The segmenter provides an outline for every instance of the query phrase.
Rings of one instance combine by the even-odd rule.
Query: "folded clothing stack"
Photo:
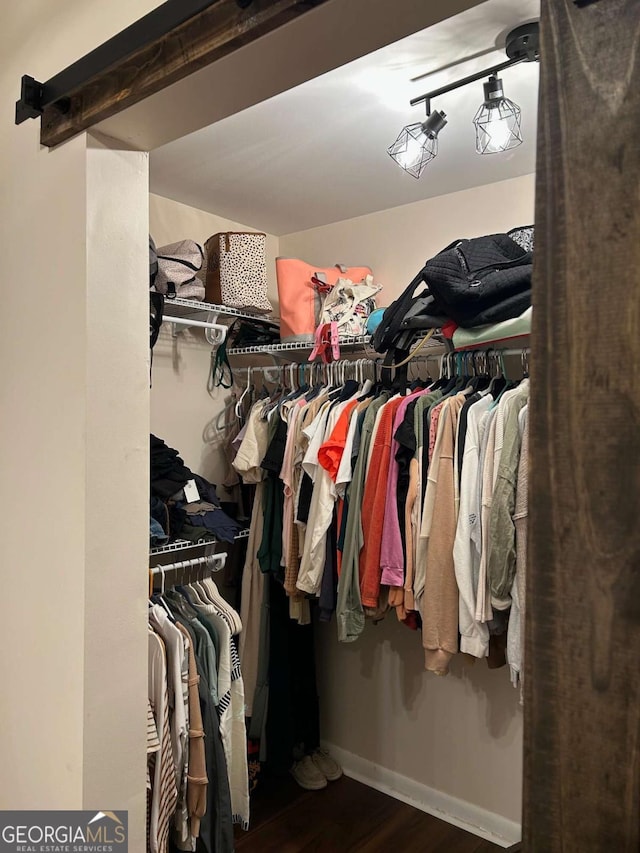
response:
[[[470,330],[459,327],[454,327],[451,337],[453,345],[456,350],[473,349],[491,344],[503,343],[525,337],[531,334],[532,312],[532,307],[529,307],[518,316],[498,323],[474,327]]]
[[[176,450],[169,447],[160,439],[151,434],[150,449],[150,477],[151,485],[150,508],[150,545],[154,546],[178,539],[194,542],[219,540],[232,543],[241,526],[221,509],[215,486],[204,478],[194,473],[186,466]],[[192,480],[198,492],[198,500],[187,501],[184,488]]]
[[[455,241],[429,260],[401,295],[385,311],[381,321],[373,336],[373,346],[377,351],[408,350],[420,330],[450,326],[470,329],[517,318],[531,306],[531,284],[534,232],[533,226],[514,229],[507,234],[495,234]]]
[[[163,440],[151,434],[150,439],[150,464],[151,494],[155,495],[164,500],[168,499],[184,488],[186,484],[194,475],[179,456],[178,451],[168,447]]]

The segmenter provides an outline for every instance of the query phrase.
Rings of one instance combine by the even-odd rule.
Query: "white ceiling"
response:
[[[524,63],[503,72],[505,95],[522,107],[523,144],[508,153],[476,156],[473,117],[482,100],[482,80],[434,100],[432,107],[446,112],[449,122],[440,134],[440,152],[418,181],[402,171],[385,152],[404,125],[423,119],[424,107],[409,107],[409,99],[504,60],[502,45],[505,33],[522,22],[538,18],[540,0],[489,0],[481,5],[151,152],[151,191],[278,236],[467,188],[534,172],[538,74],[538,63]]]

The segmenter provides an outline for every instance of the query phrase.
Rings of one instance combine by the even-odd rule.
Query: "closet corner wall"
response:
[[[203,439],[204,428],[224,406],[226,390],[218,387],[211,397],[206,388],[211,359],[211,347],[200,330],[192,329],[179,331],[176,339],[171,336],[170,324],[166,323],[154,348],[151,397],[151,430],[161,437],[172,447],[178,448],[187,466],[215,484],[220,484],[220,459],[218,447]],[[214,233],[229,231],[254,231],[251,225],[235,222],[157,195],[149,194],[149,227],[158,247],[187,237],[203,243]],[[266,243],[267,272],[269,287],[268,296],[275,308],[277,304],[277,290],[275,276],[275,259],[279,252],[279,239],[268,233]]]
[[[445,812],[463,824],[481,828],[487,838],[512,842],[519,838],[521,811],[522,745],[522,714],[518,696],[504,670],[489,670],[481,660],[470,666],[458,659],[446,679],[424,672],[421,648],[410,631],[388,618],[381,626],[368,626],[361,638],[354,644],[338,644],[335,621],[319,627],[317,647],[322,736],[352,776],[437,814]],[[379,303],[388,304],[399,295],[427,258],[456,238],[506,229],[533,222],[535,175],[528,175],[320,227],[267,240],[267,261],[271,302],[277,305],[274,256],[302,257],[312,263],[368,263],[384,288]],[[181,450],[187,463],[215,483],[218,449],[202,444],[202,428],[222,409],[225,392],[221,388],[213,399],[207,394],[206,381],[210,360],[210,347],[198,333],[181,333],[175,342],[165,330],[154,351],[151,428]],[[150,229],[158,245],[186,237],[202,240],[219,231],[251,228],[152,194],[150,198]]]

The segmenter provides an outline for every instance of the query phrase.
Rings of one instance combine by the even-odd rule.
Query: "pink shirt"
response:
[[[393,426],[389,468],[387,482],[384,519],[380,557],[380,564],[382,569],[381,584],[400,587],[404,587],[404,557],[397,505],[397,489],[399,470],[399,465],[396,459],[396,454],[399,449],[399,444],[395,438],[395,433],[404,419],[408,406],[411,401],[428,392],[425,388],[407,396],[400,405],[396,413]]]

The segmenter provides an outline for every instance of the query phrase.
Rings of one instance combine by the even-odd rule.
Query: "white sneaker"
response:
[[[327,787],[327,779],[310,756],[306,756],[300,761],[295,763],[290,771],[297,783],[303,788],[307,790],[319,790]]]
[[[335,781],[343,775],[343,770],[327,751],[318,748],[311,756],[312,762],[328,781]]]

